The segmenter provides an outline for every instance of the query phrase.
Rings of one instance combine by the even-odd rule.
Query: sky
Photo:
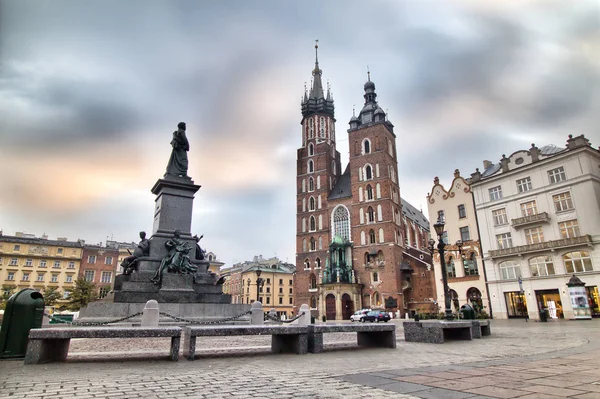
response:
[[[0,228],[6,236],[21,231],[39,236],[79,238],[93,244],[112,240],[132,242],[140,230],[151,232],[155,197],[149,190],[164,173],[169,157],[171,136],[179,121],[186,121],[190,145],[188,173],[201,187],[194,201],[192,234],[204,234],[203,245],[228,265],[261,255],[295,263],[296,151],[301,144],[300,101],[314,65],[314,40],[319,39],[319,62],[325,84],[329,80],[336,108],[338,148],[344,167],[348,160],[348,141],[345,133],[353,108],[361,109],[368,66],[381,105],[396,128],[401,196],[427,215],[426,198],[436,175],[448,186],[457,167],[467,177],[487,159],[495,162],[516,150],[548,144],[564,146],[568,134],[585,134],[596,148],[600,143],[600,4],[596,1],[398,1],[154,1],[90,0],[86,1],[0,0]]]

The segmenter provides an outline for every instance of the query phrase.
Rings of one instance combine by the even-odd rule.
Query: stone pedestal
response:
[[[193,181],[187,177],[169,177],[158,180],[152,189],[152,193],[156,195],[153,230],[153,236],[164,236],[170,238],[175,230],[181,230],[183,239],[190,235],[194,194],[200,189],[200,185],[195,185]],[[153,254],[151,247],[151,257]]]

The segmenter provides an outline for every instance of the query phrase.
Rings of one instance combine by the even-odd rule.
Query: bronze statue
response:
[[[165,177],[168,175],[179,177],[187,177],[188,165],[188,158],[187,153],[190,149],[186,134],[186,125],[183,121],[178,124],[178,130],[173,133],[173,137],[170,144],[171,144],[173,148],[171,154],[167,167]]]
[[[191,264],[189,254],[192,249],[189,244],[180,238],[181,234],[179,230],[174,231],[174,237],[166,242],[165,245],[169,251],[167,255],[163,259],[155,275],[151,280],[154,284],[159,285],[162,283],[162,277],[165,271],[170,273],[187,274],[195,274],[198,270],[195,265]]]
[[[123,267],[123,274],[128,275],[137,270],[138,258],[149,255],[149,250],[150,242],[146,238],[146,234],[143,230],[139,234],[141,240],[136,248],[132,254],[124,259],[120,266]]]
[[[194,238],[196,241],[196,248],[195,259],[198,260],[204,260],[206,251],[201,248],[199,244],[200,240],[204,237],[203,236],[202,234],[199,238],[196,234],[194,237]]]

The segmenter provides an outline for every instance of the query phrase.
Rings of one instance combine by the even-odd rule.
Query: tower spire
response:
[[[312,73],[314,78],[313,80],[313,84],[311,89],[310,98],[319,99],[324,99],[323,88],[321,78],[322,72],[319,67],[318,58],[318,38],[315,42],[315,67]]]

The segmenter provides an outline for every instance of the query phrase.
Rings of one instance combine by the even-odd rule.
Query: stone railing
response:
[[[583,235],[577,237],[562,239],[527,245],[519,246],[503,249],[489,251],[489,257],[495,258],[516,255],[527,253],[544,251],[544,250],[577,246],[584,244],[591,244],[592,240],[590,235]]]
[[[550,218],[547,212],[542,212],[540,213],[523,217],[514,219],[511,219],[511,225],[516,228],[522,226],[540,222],[549,222]]]

